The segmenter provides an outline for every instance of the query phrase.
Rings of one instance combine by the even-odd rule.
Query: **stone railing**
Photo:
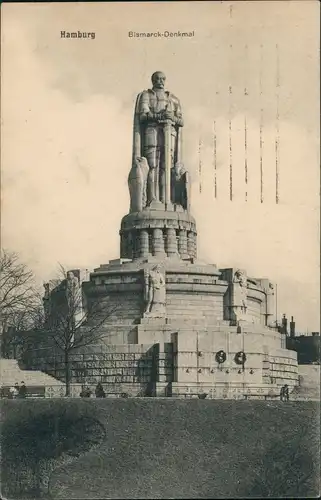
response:
[[[149,384],[142,384],[120,383],[118,384],[103,384],[102,383],[106,398],[113,397],[143,397],[148,394]],[[65,393],[66,391],[65,386],[52,385],[50,386],[46,386],[45,391],[45,398],[58,398],[65,397]],[[80,394],[84,388],[84,384],[71,384],[70,389],[70,397],[76,398],[81,397]],[[90,398],[95,398],[95,385],[90,384],[86,384],[86,387],[89,387],[91,394]]]
[[[186,399],[199,398],[210,399],[232,399],[237,400],[260,399],[264,400],[271,399],[279,399],[280,391],[279,387],[254,386],[250,387],[236,387],[214,386],[184,384],[174,383],[172,389],[172,398],[182,398]],[[127,388],[125,384],[120,384],[116,386],[114,385],[104,387],[106,398],[133,397],[143,397],[147,394],[139,387],[133,388],[129,383]],[[65,397],[65,386],[52,386],[45,387],[45,398],[60,398]],[[78,398],[83,388],[82,384],[72,384],[70,388],[70,397],[74,398]],[[95,387],[89,386],[92,393],[90,397],[95,399]]]
[[[171,383],[171,398],[188,399],[192,399],[196,398],[203,399],[213,399],[222,400],[226,399],[241,400],[274,400],[280,398],[280,386],[272,386],[254,385],[250,387],[236,386],[229,387],[223,384],[214,385],[200,384],[189,384]],[[125,398],[155,396],[156,392],[147,392],[147,387],[143,387],[138,384],[113,384],[104,386],[105,398]],[[42,387],[41,394],[27,394],[28,398],[36,397],[49,398],[64,398],[66,390],[64,385],[51,385]],[[84,386],[81,384],[72,384],[70,387],[70,398],[81,398],[80,394]],[[290,400],[296,400],[296,391],[290,388]],[[95,398],[95,386],[89,386],[91,394],[90,398]]]
[[[188,384],[172,383],[172,397],[181,398],[199,398],[202,394],[206,394],[206,399],[232,399],[237,400],[260,399],[264,400],[271,399],[275,399],[280,397],[280,387],[276,385],[270,386],[261,384],[249,386],[241,383],[234,383],[233,385],[221,383],[218,383],[214,385],[206,384]]]

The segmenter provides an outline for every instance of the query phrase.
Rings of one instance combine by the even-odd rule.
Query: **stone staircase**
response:
[[[290,395],[290,400],[299,401],[320,401],[320,365],[298,365],[299,377],[299,385],[294,388]]]
[[[63,382],[60,381],[55,378],[40,371],[26,370],[21,370],[18,365],[18,361],[14,359],[2,359],[0,362],[0,373],[1,387],[10,387],[16,383],[20,384],[23,380],[27,387],[52,386],[64,386]]]

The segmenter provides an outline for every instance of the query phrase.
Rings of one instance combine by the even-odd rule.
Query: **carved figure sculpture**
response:
[[[241,270],[237,270],[234,274],[233,280],[232,299],[232,305],[236,321],[244,320],[246,316],[247,304],[247,279],[245,275]]]
[[[72,271],[67,272],[66,288],[66,292],[68,304],[69,307],[74,307],[75,302],[79,297],[80,293],[80,286],[78,278],[76,277]]]
[[[166,77],[163,72],[157,71],[152,76],[152,89],[145,90],[138,95],[136,101],[134,117],[133,142],[133,165],[137,157],[146,157],[149,168],[147,183],[147,204],[150,205],[154,200],[164,203],[170,202],[170,170],[175,164],[181,160],[181,129],[183,126],[183,121],[181,108],[179,100],[176,96],[164,89]]]
[[[82,296],[82,292],[81,285],[78,278],[74,274],[71,270],[67,273],[66,288],[66,294],[67,302],[69,313],[74,319],[75,325],[79,325],[82,318],[83,312]]]
[[[189,192],[189,176],[187,171],[184,166],[181,162],[177,162],[175,166],[171,170],[171,200],[173,204],[177,204],[183,207],[185,210],[189,209],[189,201],[190,197]]]
[[[267,303],[266,314],[269,315],[273,315],[274,313],[274,285],[271,283],[269,283],[269,286],[267,292]]]
[[[128,177],[128,182],[130,194],[130,212],[138,212],[142,210],[146,207],[147,201],[147,183],[148,173],[149,169],[147,160],[143,157],[136,157],[134,161]]]
[[[269,281],[269,285],[266,291],[266,326],[270,326],[273,322],[273,318],[275,313],[275,309],[274,290],[274,285],[270,282]]]
[[[145,290],[147,302],[145,310],[145,313],[150,313],[154,316],[159,314],[161,316],[165,313],[166,295],[165,281],[165,277],[160,270],[160,266],[156,265],[153,269],[147,271],[145,278]]]

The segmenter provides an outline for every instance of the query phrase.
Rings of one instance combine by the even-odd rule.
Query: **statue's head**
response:
[[[241,269],[237,269],[234,275],[236,279],[237,279],[243,284],[247,284],[247,279],[245,274]]]
[[[144,157],[136,157],[135,160],[135,167],[140,169],[145,177],[146,176],[147,176],[149,169],[148,162],[146,158]]]
[[[157,72],[154,72],[151,78],[152,84],[153,84],[153,88],[156,88],[163,89],[165,85],[166,77],[164,73],[160,71],[155,71]]]
[[[136,157],[136,164],[142,165],[146,165],[146,164],[148,165],[147,159],[144,157]]]

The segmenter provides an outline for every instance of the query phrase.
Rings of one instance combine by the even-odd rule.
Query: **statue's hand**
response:
[[[163,114],[164,118],[164,119],[169,120],[175,121],[174,120],[174,115],[173,111],[171,111],[165,110]]]
[[[154,113],[150,115],[150,121],[156,121],[158,123],[162,123],[164,120],[164,116],[162,112],[158,112],[160,113]]]

